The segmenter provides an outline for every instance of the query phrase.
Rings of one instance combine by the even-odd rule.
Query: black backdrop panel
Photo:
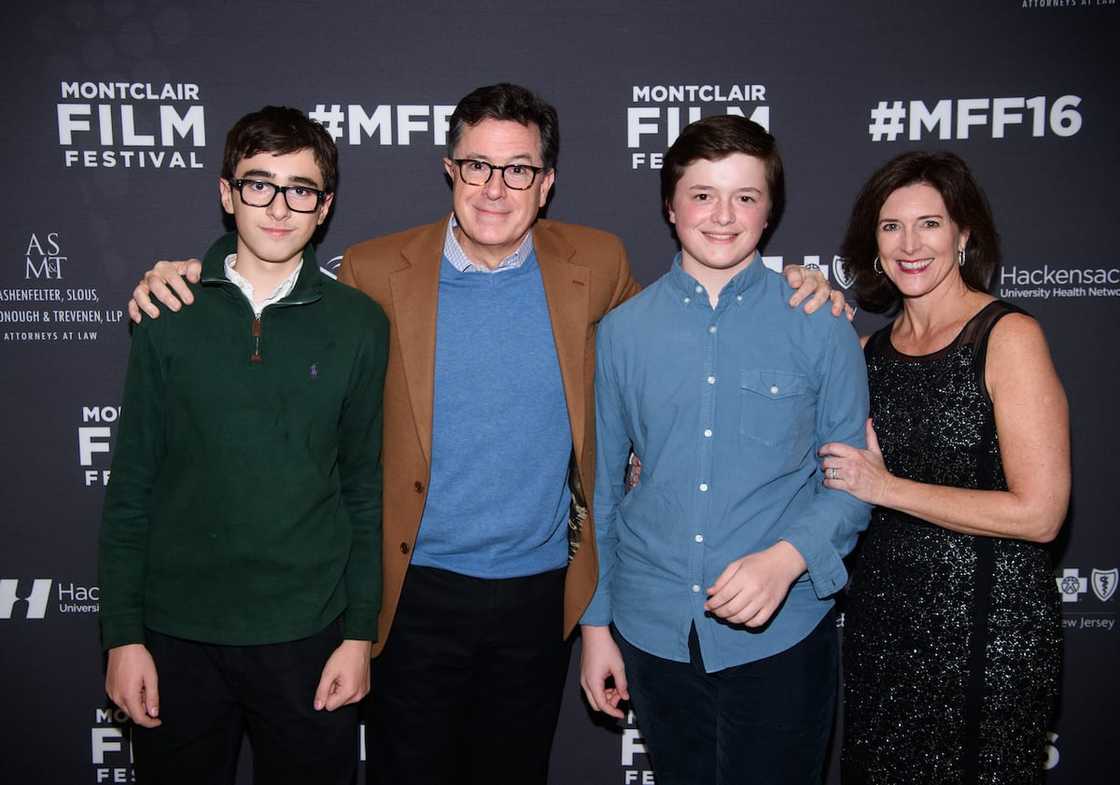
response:
[[[535,2],[488,0],[451,7],[426,0],[326,5],[295,0],[264,2],[44,2],[11,4],[1,35],[8,110],[0,117],[6,148],[0,238],[0,400],[5,416],[3,547],[0,551],[0,646],[6,711],[0,723],[3,781],[58,783],[129,782],[127,731],[106,705],[96,627],[95,540],[117,416],[128,341],[123,310],[131,286],[154,259],[197,256],[223,227],[215,189],[225,131],[239,116],[266,103],[294,104],[323,122],[339,140],[342,175],[334,216],[323,233],[319,255],[329,261],[355,241],[436,219],[451,205],[440,165],[447,113],[472,87],[506,79],[531,86],[559,107],[563,128],[559,176],[549,215],[621,234],[640,280],[649,283],[665,269],[675,249],[658,205],[658,157],[690,118],[736,111],[764,123],[779,139],[787,165],[788,209],[765,251],[767,264],[814,262],[831,275],[849,208],[858,186],[876,165],[907,148],[944,148],[968,159],[994,205],[1006,256],[996,291],[1040,318],[1071,400],[1075,491],[1067,527],[1054,548],[1066,628],[1064,695],[1047,762],[1051,783],[1081,783],[1115,776],[1118,638],[1114,571],[1120,564],[1114,446],[1120,439],[1112,394],[1120,380],[1120,360],[1110,341],[1120,326],[1120,272],[1113,237],[1120,128],[1115,59],[1120,10],[1112,0],[990,0],[986,2],[712,2],[696,6],[658,0]],[[580,698],[574,659],[553,757],[553,782],[616,785],[654,782],[635,721],[618,725],[592,718]],[[856,326],[865,333],[882,321],[860,313]]]

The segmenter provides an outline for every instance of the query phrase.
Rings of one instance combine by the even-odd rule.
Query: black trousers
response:
[[[789,649],[765,659],[711,673],[705,673],[695,629],[690,630],[690,663],[666,660],[644,652],[616,634],[626,668],[630,695],[658,785],[820,785],[837,700],[838,642],[834,614],[830,611],[807,637]]]
[[[382,653],[374,660],[366,726],[367,778],[369,785],[544,784],[571,649],[562,638],[564,569],[522,578],[495,580],[474,578],[439,569],[415,566],[408,570],[393,625]]]
[[[344,706],[332,712],[313,710],[313,698],[324,664],[341,641],[341,628],[336,622],[311,638],[276,644],[245,646],[219,646],[183,640],[147,630],[147,645],[157,667],[161,725],[155,728],[133,727],[133,745],[137,782],[141,785],[232,785],[243,735],[248,734],[253,755],[254,784],[265,785],[284,783],[343,785],[354,782],[358,758],[358,705]]]

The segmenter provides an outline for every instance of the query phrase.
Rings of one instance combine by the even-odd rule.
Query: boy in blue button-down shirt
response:
[[[603,319],[597,337],[596,395],[598,459],[594,508],[600,575],[598,590],[583,618],[582,684],[592,707],[619,717],[619,701],[633,699],[659,785],[729,782],[772,783],[819,782],[836,701],[837,642],[831,598],[847,581],[842,559],[868,521],[868,506],[845,494],[822,488],[816,450],[827,441],[863,444],[868,407],[865,365],[852,326],[821,313],[808,318],[787,306],[790,290],[782,277],[765,269],[756,248],[782,203],[782,164],[771,135],[750,120],[728,116],[706,118],[687,127],[665,156],[661,187],[666,214],[682,246],[667,275]],[[643,462],[641,483],[623,499],[626,458],[631,446]]]

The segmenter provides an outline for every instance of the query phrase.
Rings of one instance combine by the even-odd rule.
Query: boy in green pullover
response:
[[[388,350],[388,320],[365,294],[321,274],[309,241],[332,207],[338,155],[329,133],[295,109],[266,107],[241,119],[228,133],[219,188],[222,206],[236,222],[236,232],[216,241],[205,256],[201,283],[192,286],[196,306],[142,322],[133,333],[121,418],[101,528],[99,560],[102,644],[108,651],[106,692],[134,721],[133,745],[138,782],[233,782],[242,733],[250,734],[256,782],[350,783],[357,763],[357,703],[369,690],[369,660],[380,603],[382,390]]]

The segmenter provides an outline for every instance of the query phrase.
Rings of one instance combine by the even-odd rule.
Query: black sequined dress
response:
[[[891,785],[1001,783],[1020,785],[1042,782],[1045,738],[1056,701],[1061,664],[1060,602],[1046,547],[1026,541],[963,535],[891,509],[876,508],[859,550],[848,591],[844,638],[845,692],[843,770],[845,785],[868,783]],[[988,336],[999,318],[1022,310],[997,299],[970,320],[954,342],[934,354],[918,357],[903,355],[891,346],[889,325],[872,336],[866,347],[872,416],[887,467],[892,474],[918,482],[986,490],[1007,490],[992,409],[983,377]]]

